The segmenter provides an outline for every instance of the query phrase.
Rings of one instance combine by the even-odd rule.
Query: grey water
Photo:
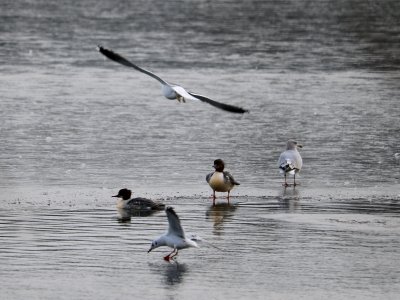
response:
[[[239,1],[235,0],[151,1],[78,1],[4,0],[0,5],[0,299],[9,299],[318,299],[397,299],[400,291],[400,163],[394,154],[400,153],[400,51],[400,1],[343,1]],[[123,186],[132,189],[135,195],[156,199],[174,207],[187,233],[196,233],[204,239],[199,248],[181,250],[175,263],[167,263],[161,258],[171,250],[163,247],[147,254],[151,240],[166,231],[167,221],[164,212],[128,215],[116,209],[113,196]],[[230,114],[203,103],[180,103],[164,99],[158,82],[145,75],[105,59],[95,50],[98,44],[111,49],[162,77],[215,100],[249,109],[250,113],[242,115]],[[288,139],[295,139],[303,144],[302,154],[304,165],[299,178],[300,186],[284,188],[276,162]],[[230,206],[223,195],[218,193],[217,206],[212,206],[211,191],[204,179],[216,158],[224,159],[228,169],[241,184],[233,190]]]

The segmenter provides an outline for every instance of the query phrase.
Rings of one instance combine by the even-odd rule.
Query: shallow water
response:
[[[398,1],[248,1],[134,1],[25,1],[2,1],[0,5],[0,63],[0,242],[0,293],[4,299],[113,299],[125,297],[172,299],[204,298],[213,299],[396,299],[400,291],[399,237],[400,185],[399,163],[393,154],[400,152],[399,58],[397,46],[400,38]],[[132,188],[136,195],[158,199],[175,208],[187,232],[197,233],[205,240],[199,249],[181,250],[176,263],[168,264],[161,259],[170,249],[162,249],[146,254],[151,240],[164,232],[167,223],[164,211],[122,220],[112,197],[122,187]],[[181,104],[163,99],[157,81],[104,59],[95,50],[96,43],[109,47],[165,78],[216,100],[249,108],[250,113],[242,116],[229,114],[202,103]],[[229,207],[220,193],[217,207],[211,207],[210,190],[204,179],[216,157],[222,158],[241,185],[232,192],[232,203]],[[276,164],[288,138],[295,138],[305,146],[301,151],[305,163],[297,187],[284,189]]]
[[[166,224],[165,212],[158,212],[146,217],[133,216],[129,221],[121,221],[114,207],[109,203],[106,191],[101,199],[89,201],[87,197],[69,195],[64,201],[43,203],[7,203],[1,212],[2,260],[2,296],[8,299],[49,299],[56,295],[61,299],[138,297],[145,298],[185,298],[209,296],[216,299],[230,298],[234,299],[270,297],[276,299],[343,298],[370,299],[383,297],[393,299],[397,298],[399,271],[399,201],[390,197],[330,198],[323,196],[304,197],[287,189],[287,193],[274,196],[251,196],[235,197],[230,207],[221,201],[216,207],[211,207],[209,197],[174,197],[163,200],[175,207],[187,232],[196,233],[205,240],[199,249],[187,249],[180,252],[176,263],[168,264],[161,259],[169,250],[160,248],[146,255],[151,239],[164,232]],[[41,198],[54,198],[48,194]]]

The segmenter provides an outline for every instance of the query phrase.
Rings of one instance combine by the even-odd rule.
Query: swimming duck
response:
[[[129,209],[136,210],[162,210],[165,208],[165,204],[148,199],[140,197],[130,199],[132,194],[131,190],[125,188],[120,190],[119,190],[118,194],[114,196],[111,197],[114,197],[119,198],[117,204],[117,208]]]

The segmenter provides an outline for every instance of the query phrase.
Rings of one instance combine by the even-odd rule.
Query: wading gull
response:
[[[153,73],[138,66],[124,58],[118,54],[99,45],[97,48],[99,52],[108,58],[123,65],[136,69],[136,70],[148,75],[160,82],[162,86],[162,92],[164,96],[168,99],[172,100],[176,99],[180,102],[186,102],[186,100],[190,100],[199,101],[205,102],[211,105],[226,111],[234,113],[244,113],[249,111],[239,107],[218,102],[201,95],[189,92],[188,92],[181,86],[169,83]]]
[[[224,163],[222,159],[218,159],[214,161],[213,168],[216,168],[214,172],[210,173],[206,176],[206,180],[210,186],[213,190],[213,205],[215,205],[215,198],[216,200],[215,192],[228,192],[227,199],[229,204],[230,192],[235,185],[241,185],[233,177],[230,173],[224,170]]]
[[[115,197],[118,198],[117,207],[118,208],[134,210],[162,210],[166,207],[165,206],[164,204],[160,202],[156,202],[152,200],[140,197],[134,198],[131,199],[131,190],[125,188],[120,190],[119,190],[118,194],[111,197]]]
[[[169,226],[168,227],[167,233],[159,237],[152,242],[148,253],[154,249],[163,246],[168,246],[174,250],[164,257],[164,260],[169,261],[175,257],[178,253],[178,250],[190,247],[198,247],[194,237],[191,239],[186,237],[179,218],[172,207],[167,207],[166,212]]]
[[[285,179],[284,186],[290,186],[287,182],[287,174],[293,175],[294,177],[293,185],[295,186],[297,185],[295,179],[297,173],[301,171],[302,165],[302,159],[300,154],[297,149],[303,147],[295,141],[289,140],[285,151],[281,153],[278,161],[278,165],[280,172],[284,174]]]

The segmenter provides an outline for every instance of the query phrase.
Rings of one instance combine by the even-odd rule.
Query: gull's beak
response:
[[[302,148],[303,148],[303,145],[301,144],[297,144],[297,147]]]
[[[146,252],[149,253],[153,250],[153,247],[149,247],[151,248]]]
[[[110,196],[113,197],[119,197],[119,195],[113,195],[115,196]]]

